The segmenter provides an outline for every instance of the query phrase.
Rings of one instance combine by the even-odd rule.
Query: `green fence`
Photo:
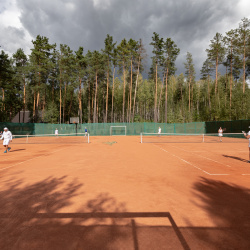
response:
[[[79,133],[84,133],[85,127],[87,128],[91,136],[105,136],[110,135],[110,126],[126,126],[126,135],[138,135],[142,132],[151,133],[157,133],[159,127],[161,127],[162,133],[182,133],[201,134],[205,133],[205,122],[195,122],[193,123],[176,123],[172,124],[166,123],[101,123],[79,124],[57,124],[35,123],[0,123],[0,132],[4,127],[8,127],[13,134],[18,135],[24,135],[31,134],[29,135],[44,134],[54,134],[56,127],[59,131],[59,134],[65,134],[76,133],[76,131]]]
[[[27,135],[46,134],[54,134],[56,127],[60,132],[62,134],[76,133],[76,128],[75,124],[54,124],[34,123],[2,123],[4,122],[0,123],[0,131],[3,131],[3,128],[6,127],[13,133],[11,134],[20,135]]]
[[[219,121],[205,122],[205,125],[206,133],[217,133],[219,128],[221,127],[226,129],[225,133],[240,133],[243,131],[249,131],[250,121],[250,120],[236,120],[234,121]]]

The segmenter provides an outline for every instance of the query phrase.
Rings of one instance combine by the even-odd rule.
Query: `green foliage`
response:
[[[50,102],[47,106],[47,108],[44,113],[44,122],[49,123],[58,123],[59,115],[59,111],[56,104],[52,102]]]
[[[250,20],[244,17],[238,28],[228,31],[224,37],[217,32],[211,41],[207,50],[207,57],[203,64],[201,71],[201,79],[195,79],[195,67],[192,54],[187,52],[185,64],[185,72],[177,76],[175,62],[180,50],[171,38],[161,38],[159,34],[153,33],[151,45],[153,57],[148,79],[143,79],[143,65],[145,57],[145,51],[141,39],[138,41],[124,38],[118,44],[109,34],[105,37],[103,50],[88,51],[85,54],[82,46],[75,52],[66,44],[50,44],[48,38],[38,35],[34,41],[30,56],[25,54],[21,47],[11,58],[2,50],[0,54],[0,121],[9,121],[21,110],[27,110],[31,111],[34,123],[40,113],[44,121],[54,123],[68,123],[70,116],[79,116],[82,122],[135,122],[154,121],[171,123],[178,122],[241,119],[250,119],[250,91],[247,82],[250,72]]]

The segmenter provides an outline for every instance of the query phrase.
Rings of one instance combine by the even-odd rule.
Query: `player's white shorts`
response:
[[[218,136],[221,137],[224,135],[221,133],[219,133]]]
[[[9,145],[10,140],[8,139],[4,139],[3,144],[4,146]]]

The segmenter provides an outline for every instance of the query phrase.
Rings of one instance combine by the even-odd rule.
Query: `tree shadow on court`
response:
[[[131,214],[126,211],[126,207],[124,203],[120,203],[108,193],[101,193],[89,200],[77,211],[73,213],[59,213],[73,203],[72,198],[76,197],[84,199],[86,194],[83,190],[83,184],[75,180],[71,182],[67,182],[67,175],[60,178],[50,177],[30,185],[24,185],[23,181],[12,175],[7,179],[0,179],[2,184],[5,188],[0,190],[0,249],[44,249],[48,250],[79,249],[100,249],[104,250],[111,249],[172,249],[166,246],[178,246],[178,249],[189,249],[187,244],[180,231],[169,213],[153,213],[149,214],[141,213],[137,213]],[[172,226],[164,227],[139,226],[132,217],[164,217],[169,220]]]
[[[193,232],[196,238],[209,247],[209,249],[250,249],[250,197],[250,190],[240,186],[216,180],[201,178],[202,179],[194,184],[195,195],[199,198],[200,202],[195,204],[200,207],[208,214],[212,221],[216,226],[212,228],[193,228]]]
[[[55,178],[51,177],[31,185],[23,186],[22,180],[10,179],[2,180],[2,184],[7,188],[0,192],[0,249],[79,249],[79,242],[83,243],[87,246],[96,241],[96,250],[101,244],[105,250],[106,238],[108,238],[108,232],[103,233],[96,231],[97,238],[91,238],[91,227],[87,231],[81,225],[82,222],[89,220],[89,218],[81,219],[77,221],[72,214],[63,219],[57,216],[58,212],[61,209],[71,205],[71,199],[85,194],[79,190],[84,185],[75,180],[70,183],[66,182],[66,176],[59,178]],[[110,211],[120,211],[124,210],[124,206],[118,205],[113,198],[106,194],[97,197],[91,201],[87,202],[85,207],[88,208],[88,212],[95,213],[95,211],[110,209]],[[41,214],[46,217],[40,219]],[[97,217],[96,222],[102,220]]]
[[[223,155],[223,157],[234,159],[240,161],[247,163],[248,161],[249,160],[240,157],[228,155]]]

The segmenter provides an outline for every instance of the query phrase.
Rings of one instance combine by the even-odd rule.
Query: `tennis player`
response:
[[[220,127],[218,131],[218,134],[220,142],[222,142],[223,133],[223,129]]]
[[[58,129],[56,128],[55,132],[55,136],[58,136]]]
[[[248,163],[250,163],[250,131],[247,133],[246,134],[243,130],[244,134],[244,135],[249,141],[249,158]],[[249,127],[250,129],[250,126]]]
[[[88,132],[87,128],[85,126],[85,138],[87,136]]]
[[[158,134],[160,137],[161,133],[161,128],[159,126],[158,130]]]
[[[4,129],[4,132],[2,133],[1,140],[3,140],[3,146],[7,149],[3,152],[6,153],[9,151],[10,151],[11,147],[9,147],[9,144],[12,140],[12,134],[8,129],[6,126]]]

